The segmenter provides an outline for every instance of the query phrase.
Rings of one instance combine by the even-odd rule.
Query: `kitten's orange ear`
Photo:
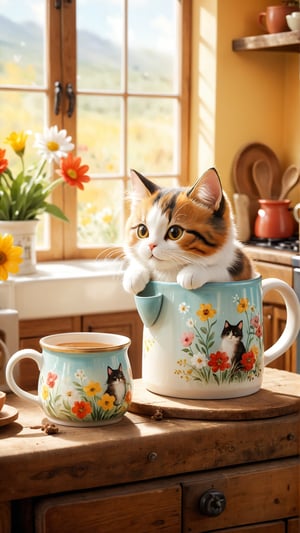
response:
[[[221,183],[217,172],[214,168],[210,168],[201,176],[190,190],[188,194],[189,197],[211,208],[215,211],[219,209],[223,194]]]
[[[151,195],[159,189],[159,187],[141,174],[131,168],[130,172],[130,176],[132,184],[133,190],[133,199],[141,199]]]

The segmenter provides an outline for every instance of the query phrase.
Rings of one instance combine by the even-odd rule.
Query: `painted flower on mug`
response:
[[[180,341],[185,357],[176,361],[178,366],[174,371],[178,377],[187,381],[197,381],[209,383],[215,382],[219,384],[223,383],[240,382],[247,380],[251,381],[255,376],[259,376],[262,370],[261,356],[262,352],[262,326],[259,314],[257,313],[255,305],[250,302],[248,298],[237,294],[233,299],[233,309],[229,310],[233,314],[237,313],[236,318],[236,323],[232,324],[226,320],[222,330],[218,324],[219,319],[217,310],[211,302],[202,303],[196,313],[196,319],[192,316],[188,316],[186,322],[187,329],[181,334]],[[219,332],[217,335],[217,327]]]
[[[106,385],[103,386],[100,382],[90,378],[82,369],[77,369],[74,373],[74,381],[71,383],[64,383],[64,378],[54,371],[47,372],[46,376],[41,375],[41,394],[44,409],[51,417],[62,419],[69,421],[83,421],[88,422],[103,421],[121,416],[127,410],[132,398],[130,383],[126,381],[125,376],[122,386],[123,395],[120,397],[117,390],[116,396]]]

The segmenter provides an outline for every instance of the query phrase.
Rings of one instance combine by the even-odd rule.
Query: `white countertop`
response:
[[[68,260],[70,261],[48,262],[38,263],[36,273],[25,276],[11,276],[7,282],[0,282],[0,309],[10,308],[18,311],[20,319],[30,319],[112,312],[117,311],[123,311],[135,309],[134,298],[125,292],[122,286],[123,262],[119,260]]]

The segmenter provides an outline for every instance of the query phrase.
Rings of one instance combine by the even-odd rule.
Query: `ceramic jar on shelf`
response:
[[[293,235],[294,227],[294,220],[289,208],[291,202],[287,199],[279,200],[259,199],[259,208],[256,220],[255,219],[254,232],[255,236],[260,238],[277,239],[282,239],[291,237]]]

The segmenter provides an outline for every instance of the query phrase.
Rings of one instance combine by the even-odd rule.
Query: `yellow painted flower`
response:
[[[216,311],[212,306],[212,305],[208,303],[209,304],[201,304],[199,309],[196,313],[200,319],[202,321],[206,321],[210,318],[213,318],[216,313]]]
[[[43,400],[47,400],[47,399],[49,395],[49,390],[47,385],[43,385],[41,393],[42,395]]]
[[[248,310],[249,302],[248,298],[241,298],[237,306],[237,311],[240,313],[246,312]]]
[[[84,390],[87,395],[87,396],[91,397],[101,392],[101,387],[99,382],[90,381],[85,387],[83,387]]]
[[[111,410],[112,409],[114,404],[115,398],[113,395],[110,395],[106,393],[98,400],[97,404],[100,407],[105,411]]]
[[[254,354],[255,358],[257,358],[259,354],[259,349],[257,345],[251,345],[249,351],[252,352]]]
[[[25,149],[26,143],[28,136],[24,131],[19,131],[21,132],[13,132],[6,138],[4,142],[12,147],[16,154],[21,155],[19,154],[23,155]]]
[[[6,281],[9,273],[17,273],[19,270],[19,266],[22,261],[21,255],[23,251],[22,247],[13,245],[13,236],[9,234],[1,235],[0,233],[0,279]]]

